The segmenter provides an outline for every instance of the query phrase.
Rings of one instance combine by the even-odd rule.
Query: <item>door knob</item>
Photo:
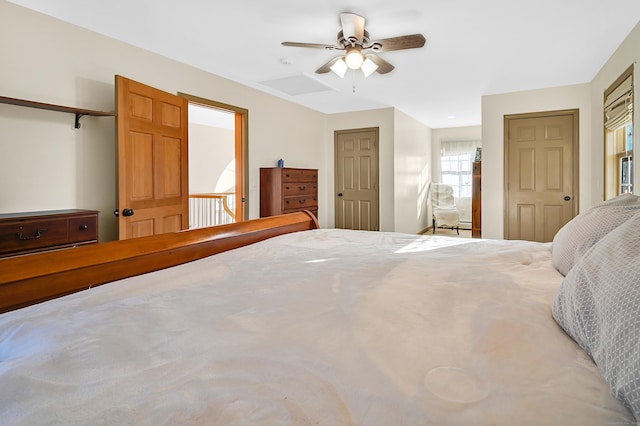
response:
[[[564,200],[566,201],[570,201],[571,200],[571,196],[564,196]]]
[[[338,197],[342,197],[343,195],[343,193],[338,193],[337,195]]]
[[[134,210],[132,209],[123,209],[122,213],[124,217],[125,216],[131,216],[134,214]],[[117,210],[114,210],[114,214],[117,218],[120,214],[121,213]]]

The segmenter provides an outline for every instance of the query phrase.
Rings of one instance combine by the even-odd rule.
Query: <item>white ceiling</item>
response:
[[[9,0],[15,3],[177,60],[325,113],[344,112],[393,106],[433,128],[479,125],[481,121],[481,96],[509,92],[589,82],[640,20],[640,0],[481,0],[320,0],[312,2],[301,0],[121,0],[99,1],[75,0]],[[381,53],[382,57],[397,67],[387,75],[374,74],[366,79],[359,73],[351,72],[343,79],[331,73],[319,75],[313,71],[334,56],[336,52],[282,46],[281,41],[291,41],[334,44],[340,27],[339,15],[342,11],[363,15],[372,40],[420,32],[428,39],[425,48]],[[305,90],[309,82],[320,91],[293,95],[281,91]],[[279,91],[265,83],[274,80]]]

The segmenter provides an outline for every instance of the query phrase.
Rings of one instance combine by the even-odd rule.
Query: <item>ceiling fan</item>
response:
[[[365,18],[352,13],[341,13],[340,18],[342,29],[337,36],[337,45],[331,45],[311,43],[283,42],[282,45],[287,46],[324,49],[329,50],[344,51],[344,54],[333,58],[314,72],[321,74],[332,71],[343,78],[348,69],[361,69],[366,77],[377,71],[381,75],[393,70],[394,66],[375,53],[407,49],[420,48],[425,45],[426,39],[422,34],[412,34],[371,41],[369,34],[365,29]]]

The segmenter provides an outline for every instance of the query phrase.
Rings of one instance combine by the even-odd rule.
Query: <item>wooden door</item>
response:
[[[378,128],[340,131],[335,132],[335,228],[365,230],[379,230],[378,156]]]
[[[188,158],[187,154],[188,134],[188,103],[186,99],[173,95],[120,76],[116,76],[117,109],[118,207],[118,239],[125,239],[177,231],[188,228]]]
[[[578,112],[574,110],[543,113],[505,116],[505,161],[505,181],[506,201],[505,234],[506,239],[518,239],[545,242],[551,241],[559,229],[577,214],[578,138]]]

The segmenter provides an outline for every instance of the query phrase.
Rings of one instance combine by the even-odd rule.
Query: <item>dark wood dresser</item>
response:
[[[311,211],[317,218],[318,214],[318,169],[282,168],[260,168],[260,217],[270,216],[306,210]]]
[[[481,162],[473,162],[472,187],[472,238],[481,238]]]
[[[76,246],[77,245],[98,243],[98,211],[73,209],[71,210],[61,210],[0,214],[0,257],[4,257]]]

